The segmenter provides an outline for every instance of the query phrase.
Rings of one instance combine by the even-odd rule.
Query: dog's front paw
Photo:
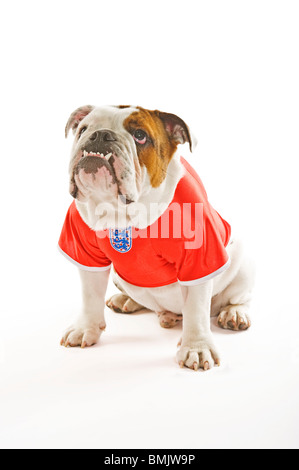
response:
[[[185,366],[191,369],[197,370],[201,368],[205,371],[211,369],[215,365],[220,366],[220,360],[219,355],[217,351],[211,338],[204,338],[199,340],[190,342],[186,342],[182,341],[181,347],[177,353],[177,360],[181,368]]]
[[[60,344],[66,347],[70,346],[71,347],[75,347],[79,346],[82,348],[89,347],[97,343],[101,334],[105,330],[105,326],[91,325],[86,325],[78,323],[71,327],[67,329],[61,340]]]

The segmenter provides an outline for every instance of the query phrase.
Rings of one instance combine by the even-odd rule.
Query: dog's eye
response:
[[[85,125],[80,131],[78,135],[78,137],[79,139],[82,135],[87,129],[87,128]]]
[[[143,145],[147,142],[147,138],[148,138],[146,133],[142,130],[140,129],[138,129],[134,131],[133,136],[134,140],[138,143],[142,145]]]

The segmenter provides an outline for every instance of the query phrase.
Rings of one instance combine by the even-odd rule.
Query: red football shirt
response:
[[[219,274],[229,266],[230,261],[225,248],[229,242],[231,231],[230,226],[212,207],[208,201],[206,192],[199,177],[191,166],[182,158],[184,174],[178,184],[172,201],[166,210],[156,222],[145,229],[138,229],[131,227],[121,230],[112,229],[99,232],[95,232],[87,226],[80,216],[74,200],[68,211],[59,241],[59,247],[66,256],[83,270],[98,271],[109,269],[112,263],[119,276],[129,283],[141,287],[157,287],[179,282],[183,285],[194,285],[199,284]]]

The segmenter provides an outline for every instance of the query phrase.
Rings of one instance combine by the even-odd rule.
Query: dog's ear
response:
[[[72,130],[74,134],[79,124],[94,108],[94,106],[88,105],[77,108],[72,114],[71,114],[66,125],[65,130],[65,137],[67,137],[70,129],[72,129]]]
[[[163,123],[166,130],[171,140],[172,140],[177,144],[183,144],[187,142],[189,143],[191,153],[195,148],[197,144],[196,138],[194,137],[186,123],[179,117],[173,114],[161,112],[159,111],[155,111],[156,115],[160,118]]]

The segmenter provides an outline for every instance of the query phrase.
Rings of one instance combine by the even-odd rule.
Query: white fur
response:
[[[83,270],[79,270],[81,278],[82,286],[83,306],[81,314],[75,323],[67,329],[60,343],[66,346],[90,346],[96,343],[106,326],[104,315],[105,301],[105,297],[109,276],[109,270],[98,272],[92,272]]]

